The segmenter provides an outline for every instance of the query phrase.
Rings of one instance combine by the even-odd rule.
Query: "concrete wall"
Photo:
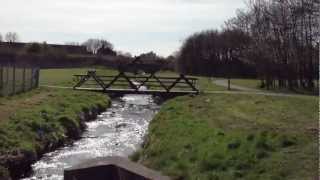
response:
[[[83,163],[71,168],[64,171],[64,180],[87,180],[91,179],[98,180],[169,180],[170,178],[166,176],[161,175],[160,173],[147,168],[139,164],[132,162],[127,159],[120,157],[107,157],[105,158],[94,159]]]

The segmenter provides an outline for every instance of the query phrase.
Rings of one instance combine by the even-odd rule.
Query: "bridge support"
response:
[[[87,180],[91,179],[98,180],[107,180],[105,179],[114,180],[155,180],[169,180],[170,178],[162,175],[158,172],[154,171],[143,166],[132,162],[126,159],[119,157],[107,157],[105,158],[101,158],[88,161],[80,165],[71,168],[64,171],[64,180]]]

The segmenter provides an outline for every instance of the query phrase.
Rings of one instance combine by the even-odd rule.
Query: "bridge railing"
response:
[[[125,74],[124,72],[119,72],[119,74],[114,76],[110,76],[98,75],[92,72],[88,72],[87,74],[75,75],[75,79],[77,83],[74,87],[74,89],[78,89],[85,88],[86,90],[90,89],[100,89],[106,91],[117,90],[121,91],[122,90],[126,90],[141,91],[140,87],[145,87],[149,90],[163,92],[163,91],[168,93],[180,91],[178,92],[184,93],[182,92],[198,93],[199,91],[197,87],[197,78],[187,77],[182,74],[176,77],[162,77],[155,74],[143,75],[139,75],[137,76]]]

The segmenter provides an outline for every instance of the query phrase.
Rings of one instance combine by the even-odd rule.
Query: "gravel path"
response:
[[[253,89],[254,88],[249,88],[237,85],[230,84],[231,89],[243,91],[248,91],[261,92],[261,90]],[[228,87],[228,81],[226,80],[221,80],[223,79],[214,80],[213,78],[212,82],[215,84],[219,86]]]
[[[255,95],[273,96],[280,97],[308,97],[312,98],[316,96],[308,95],[291,94],[279,93],[271,93],[259,91],[204,91],[204,93],[209,94],[236,94]]]

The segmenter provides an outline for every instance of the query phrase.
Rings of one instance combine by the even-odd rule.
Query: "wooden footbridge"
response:
[[[118,95],[129,94],[149,94],[159,96],[168,97],[199,93],[197,86],[197,78],[186,77],[183,73],[176,77],[165,77],[157,76],[156,72],[157,72],[161,69],[161,65],[153,63],[152,64],[144,63],[137,58],[135,60],[126,64],[118,64],[118,74],[113,76],[109,76],[97,75],[96,70],[91,70],[87,72],[87,74],[78,75],[74,75],[76,79],[77,83],[74,87],[75,90],[83,90],[104,92],[105,93]],[[137,73],[142,72],[144,73]]]
[[[161,77],[157,76],[154,72],[147,75],[129,75],[122,71],[119,71],[118,75],[113,76],[109,76],[97,75],[96,71],[90,70],[86,74],[78,75],[74,75],[76,79],[77,83],[73,88],[77,90],[96,91],[111,94],[121,95],[126,94],[149,94],[159,96],[177,96],[191,94],[198,94],[199,92],[197,85],[197,78],[191,78],[181,74],[176,77]]]

